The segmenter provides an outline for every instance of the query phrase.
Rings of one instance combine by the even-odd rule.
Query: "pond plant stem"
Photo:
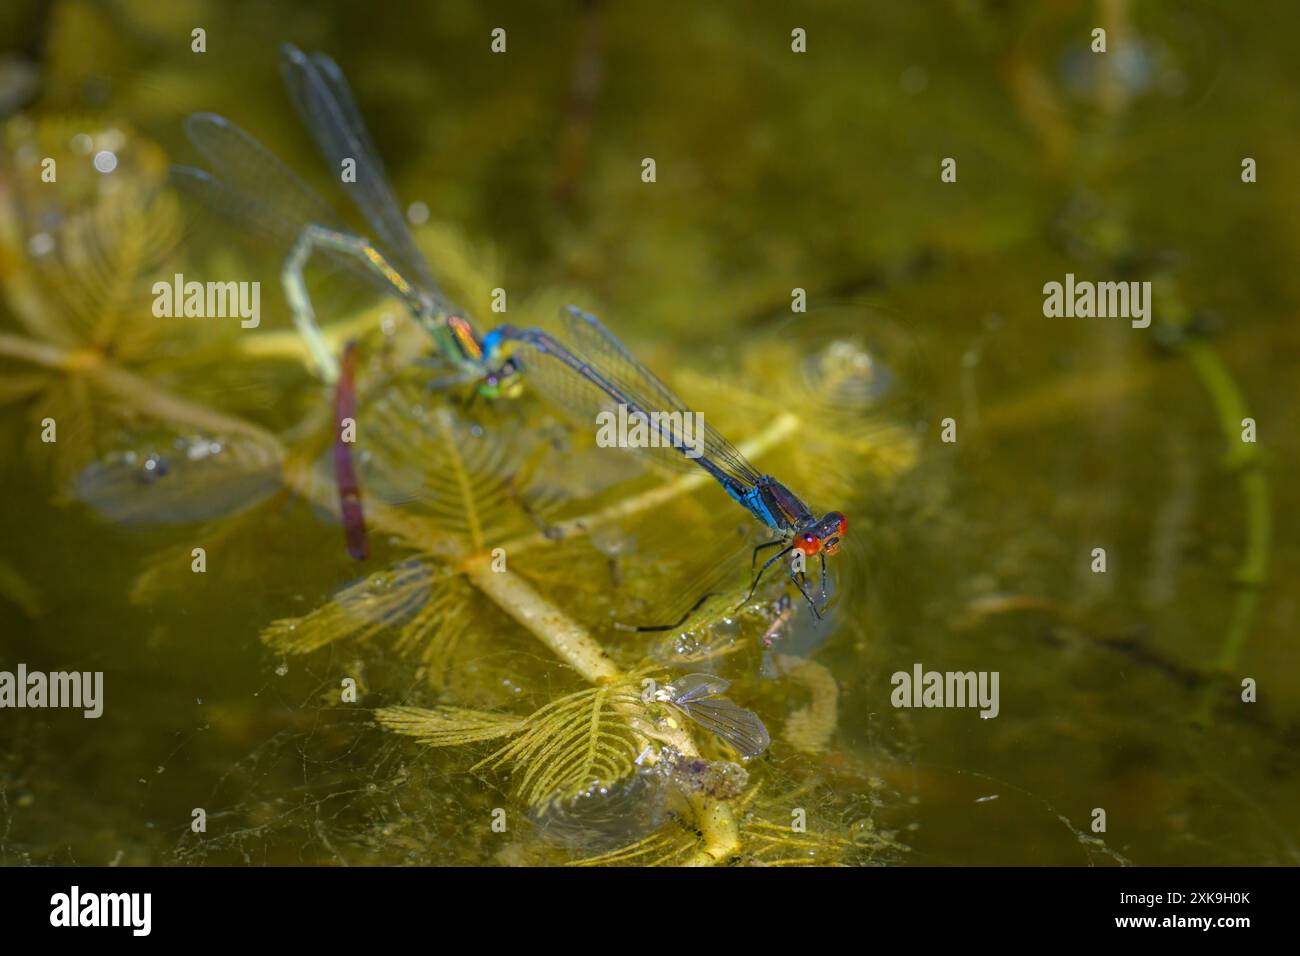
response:
[[[0,334],[0,354],[70,374],[86,375],[106,391],[121,397],[136,411],[159,420],[229,434],[246,434],[273,443],[282,450],[284,483],[291,492],[337,515],[338,498],[313,478],[308,462],[287,453],[277,438],[259,426],[191,402],[93,352],[78,352],[12,335]],[[538,593],[523,578],[509,571],[493,571],[491,552],[485,551],[463,558],[458,567],[466,579],[591,684],[614,682],[626,676],[591,633]],[[690,865],[713,865],[727,862],[742,849],[738,821],[730,802],[695,793],[689,800],[702,845],[686,863]],[[678,478],[610,508],[564,524],[564,537],[572,537],[608,522],[633,515],[692,490],[708,477],[689,475]],[[686,756],[699,756],[689,732],[680,727],[652,727],[643,710],[629,707],[628,718],[644,735],[654,736]],[[755,455],[795,433],[795,417],[784,414],[743,447],[747,455]],[[376,529],[393,533],[410,532],[391,509],[371,507],[367,518]],[[513,543],[516,550],[537,546],[551,539],[539,534]]]
[[[1257,443],[1242,441],[1243,420],[1249,417],[1242,394],[1226,365],[1208,342],[1200,339],[1188,339],[1183,347],[1191,365],[1210,395],[1219,425],[1229,449],[1224,458],[1224,466],[1236,474],[1245,510],[1245,552],[1233,576],[1239,587],[1226,633],[1213,667],[1221,675],[1235,679],[1241,653],[1253,626],[1258,606],[1260,590],[1267,580],[1272,534],[1272,520],[1269,484]],[[1205,724],[1210,719],[1220,688],[1213,684],[1207,686],[1198,715],[1198,721]]]

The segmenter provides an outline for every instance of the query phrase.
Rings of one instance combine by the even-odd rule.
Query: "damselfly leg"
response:
[[[479,381],[482,375],[472,370],[468,370],[449,376],[430,380],[426,384],[428,391],[440,391],[459,387]],[[415,360],[414,364],[432,368],[445,369],[446,361],[440,358],[424,358]]]
[[[806,589],[806,575],[803,571],[795,572],[792,571],[791,578],[797,588],[808,604],[814,616],[817,620],[821,620],[822,615],[816,604]]]
[[[808,592],[806,586],[806,574],[802,571],[792,571],[790,577],[793,582],[807,602],[815,618],[820,620],[822,616],[819,608]],[[773,564],[795,548],[792,544],[767,560],[752,582],[751,588],[745,599],[737,607],[742,607],[751,600],[766,570]],[[824,555],[820,555],[821,559],[822,582],[821,589],[823,605],[827,597],[826,582],[826,563]],[[778,541],[767,544],[778,544],[783,542]],[[755,548],[755,555],[759,549]]]
[[[751,573],[752,575],[756,567],[757,557],[760,551],[770,547],[778,546],[784,543],[784,539],[780,538],[757,545],[754,549],[751,558]]]
[[[673,630],[681,626],[688,619],[711,597],[715,596],[719,592],[707,592],[700,597],[676,622],[669,624],[648,626],[644,625],[629,627],[625,625],[614,625],[621,630],[634,630],[638,632],[659,632]]]
[[[749,602],[752,598],[763,576],[768,568],[787,554],[793,550],[793,545],[789,545],[778,553],[767,560],[752,582],[750,590],[746,597],[737,607],[742,607]]]

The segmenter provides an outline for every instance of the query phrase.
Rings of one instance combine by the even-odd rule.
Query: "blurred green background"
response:
[[[791,288],[807,289],[811,315],[867,331],[897,380],[890,414],[921,438],[921,465],[875,510],[852,633],[833,636],[818,655],[841,687],[840,752],[888,738],[894,822],[914,864],[1296,864],[1300,690],[1296,650],[1296,393],[1300,120],[1295,5],[1188,2],[684,3],[488,3],[9,1],[0,13],[0,106],[10,114],[125,126],[191,163],[180,121],[196,109],[229,115],[318,184],[323,170],[279,83],[276,49],[285,41],[333,55],[348,76],[398,192],[491,250],[510,289],[578,288],[621,330],[671,356],[714,355],[773,330],[815,341],[815,324],[788,323]],[[279,679],[256,630],[348,581],[348,570],[326,559],[334,529],[309,542],[267,536],[263,546],[284,555],[285,578],[224,601],[216,590],[141,609],[126,600],[136,568],[166,536],[112,530],[54,502],[48,475],[18,454],[4,462],[0,664],[107,669],[112,695],[139,705],[110,711],[92,730],[59,715],[0,714],[0,862],[173,863],[186,826],[175,814],[228,782],[249,839],[213,862],[327,862],[338,816],[271,825],[318,792],[365,791],[364,768],[397,759],[391,752],[313,763],[312,718],[299,709],[327,678],[308,664]],[[889,674],[919,661],[931,669],[1001,671],[1002,715],[984,722],[968,711],[888,712]],[[1116,320],[1044,318],[1041,287],[1067,274],[1154,281],[1156,322],[1146,331]],[[461,808],[429,823],[423,840],[371,851],[368,861],[494,863],[489,851],[450,843]],[[1243,451],[1231,425],[1239,406],[1258,421],[1260,445]],[[277,290],[264,284],[268,326],[286,323]],[[1087,828],[1093,807],[1108,811],[1104,847]],[[1259,704],[1236,700],[1243,677],[1260,681]],[[1108,549],[1108,574],[1089,573],[1092,548]],[[938,441],[942,417],[958,420],[957,445]],[[1108,53],[1088,51],[1095,26],[1108,29]],[[489,52],[494,27],[507,29],[508,54]],[[939,182],[942,158],[957,159],[957,183]],[[656,158],[657,183],[640,182],[641,158]],[[792,28],[807,30],[808,53],[790,52]],[[1258,161],[1258,183],[1241,182],[1242,158]],[[194,27],[207,30],[207,53],[189,51]]]

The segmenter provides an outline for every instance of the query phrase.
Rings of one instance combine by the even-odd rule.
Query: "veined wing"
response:
[[[343,160],[354,160],[356,169],[356,182],[344,184],[344,188],[375,231],[378,242],[389,255],[395,267],[431,293],[439,293],[439,288],[426,261],[413,239],[397,201],[387,182],[382,161],[365,126],[345,78],[333,60],[322,54],[307,55],[291,44],[282,46],[281,73],[296,110],[311,133],[328,164],[330,175],[338,178]]]
[[[248,227],[286,253],[309,223],[340,232],[348,232],[331,206],[254,137],[226,118],[208,112],[189,115],[184,123],[187,136],[209,164],[211,171],[185,166],[173,166],[170,179],[181,192],[242,227]],[[335,250],[323,249],[326,259],[378,290],[393,293],[392,286],[358,258]]]
[[[730,744],[745,757],[756,757],[770,746],[770,735],[760,718],[752,711],[740,707],[727,698],[708,698],[677,704],[679,708],[695,721]]]
[[[745,491],[744,481],[737,482],[705,457],[687,457],[687,451],[702,450],[702,435],[696,430],[694,417],[675,406],[666,407],[655,397],[636,392],[606,375],[603,369],[540,329],[522,329],[506,326],[490,332],[513,344],[513,356],[522,368],[527,385],[568,412],[575,421],[595,431],[598,427],[597,415],[607,412],[618,414],[619,405],[626,406],[629,426],[634,427],[637,421],[645,422],[647,438],[654,443],[631,446],[635,450],[677,470],[693,472],[702,467],[720,481],[737,483],[739,492]],[[673,417],[662,414],[679,412]]]
[[[188,115],[183,123],[186,136],[206,161],[213,177],[222,181],[232,190],[269,206],[273,203],[284,221],[283,229],[295,235],[304,224],[313,223],[333,229],[343,229],[342,224],[334,209],[270,150],[254,137],[229,119],[214,113],[202,112]]]
[[[672,681],[671,686],[674,692],[673,702],[679,705],[724,694],[731,683],[725,679],[712,675],[692,673]]]
[[[624,391],[645,397],[652,411],[677,411],[688,413],[684,402],[640,361],[593,315],[570,305],[565,311],[565,325],[575,353],[599,369]],[[755,484],[763,477],[732,444],[709,425],[704,423],[703,444],[706,456],[735,478],[749,485]]]

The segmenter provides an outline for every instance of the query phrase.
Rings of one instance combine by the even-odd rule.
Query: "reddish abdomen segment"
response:
[[[362,560],[368,556],[368,542],[360,489],[352,454],[352,443],[343,440],[343,421],[349,418],[356,422],[356,401],[354,384],[355,364],[355,343],[348,343],[344,351],[340,377],[336,387],[334,460],[336,480],[339,492],[340,511],[348,553],[353,559]]]

